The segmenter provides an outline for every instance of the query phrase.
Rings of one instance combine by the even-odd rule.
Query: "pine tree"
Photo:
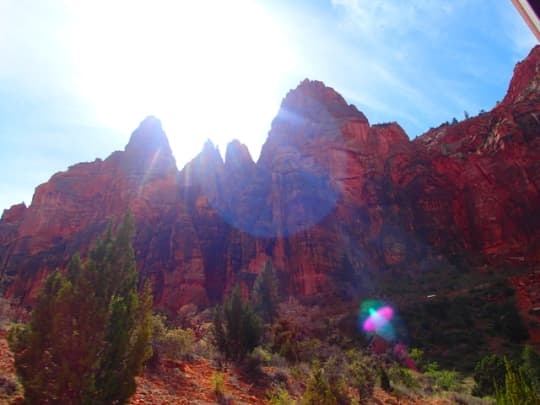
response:
[[[213,329],[214,338],[219,351],[224,355],[226,359],[234,361],[240,361],[258,345],[262,335],[262,328],[259,319],[247,301],[244,301],[238,288],[236,286],[229,297],[227,297],[223,305],[217,308],[214,316]]]
[[[118,228],[118,232],[114,238],[110,225],[102,239],[98,240],[83,264],[77,254],[72,258],[65,276],[57,271],[47,278],[29,324],[14,329],[10,335],[10,344],[15,356],[15,366],[25,390],[25,400],[29,403],[49,404],[56,403],[83,404],[124,404],[136,389],[134,377],[142,371],[142,363],[150,356],[151,314],[152,298],[148,284],[139,295],[137,289],[137,273],[131,240],[134,234],[134,224],[132,216],[128,213]]]

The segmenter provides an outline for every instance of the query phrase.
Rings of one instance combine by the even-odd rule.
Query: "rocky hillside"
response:
[[[124,151],[113,152],[107,159],[73,165],[37,188],[30,206],[16,205],[4,212],[0,224],[0,288],[9,296],[30,304],[41,281],[56,267],[63,268],[75,251],[85,251],[112,218],[119,218],[129,207],[138,221],[135,247],[141,279],[153,279],[157,305],[174,311],[191,302],[202,308],[220,300],[235,282],[248,288],[266,261],[271,261],[279,272],[282,289],[289,294],[304,297],[354,297],[359,291],[372,289],[372,275],[383,272],[427,272],[444,264],[474,267],[511,265],[526,274],[540,262],[540,47],[536,47],[516,68],[506,98],[492,110],[455,124],[444,124],[411,141],[397,123],[371,125],[363,113],[321,82],[305,80],[287,94],[272,125],[258,162],[253,161],[247,148],[236,140],[228,145],[224,161],[216,147],[208,141],[201,153],[179,172],[160,121],[150,116],[134,131]]]

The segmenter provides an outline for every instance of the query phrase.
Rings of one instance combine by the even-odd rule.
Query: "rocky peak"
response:
[[[354,118],[368,122],[366,117],[352,105],[347,104],[344,98],[332,88],[327,86],[322,82],[305,79],[294,89],[288,92],[281,105],[279,117],[282,116],[288,117],[292,114],[298,115],[313,121],[323,121],[327,120],[329,115],[335,119],[343,118],[348,119]]]
[[[513,104],[517,102],[533,99],[537,98],[540,90],[540,44],[534,47],[526,58],[515,66],[513,76],[509,86],[509,88],[502,104]]]
[[[246,170],[252,169],[255,165],[247,146],[241,143],[236,139],[232,141],[227,145],[225,160],[225,168],[227,172],[231,170],[236,171]]]
[[[17,222],[22,219],[27,209],[27,207],[24,202],[22,203],[16,204],[7,209],[4,210],[1,219],[2,222],[6,221],[4,222],[8,223]]]
[[[201,152],[192,162],[197,162],[195,163],[205,168],[213,168],[222,167],[224,163],[218,146],[213,143],[209,138],[205,143]]]
[[[223,171],[224,163],[218,147],[209,139],[205,143],[201,152],[185,166],[181,173],[182,183],[186,186],[192,186],[196,184],[202,185],[203,189],[207,190],[207,195],[215,196],[218,179],[221,175]]]
[[[174,158],[166,135],[162,128],[160,120],[153,116],[149,116],[142,121],[137,129],[132,134],[128,143],[125,148],[125,155],[124,168],[131,172],[144,172],[147,176],[150,174],[169,174],[173,171],[176,171],[176,163]]]
[[[129,153],[147,153],[149,154],[158,151],[165,154],[172,154],[168,140],[166,135],[162,128],[161,121],[153,116],[149,116],[142,121],[137,129],[133,132],[125,149]]]

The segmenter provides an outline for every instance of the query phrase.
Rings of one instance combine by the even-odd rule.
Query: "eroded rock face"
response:
[[[106,159],[74,165],[37,188],[31,206],[15,206],[5,211],[0,224],[0,276],[2,290],[30,305],[42,279],[56,267],[64,268],[72,254],[80,250],[84,253],[113,217],[120,218],[129,207],[137,220],[137,233],[134,243],[141,280],[152,279],[157,305],[174,311],[191,302],[202,308],[216,302],[237,282],[247,291],[268,259],[278,268],[282,289],[291,295],[351,297],[370,286],[371,274],[382,271],[426,271],[442,262],[464,261],[520,264],[529,268],[540,262],[540,61],[540,48],[535,48],[526,60],[517,65],[507,97],[493,110],[454,125],[442,125],[411,141],[397,123],[370,125],[366,117],[337,93],[320,82],[306,80],[285,96],[258,161],[254,163],[246,147],[236,140],[228,146],[224,160],[211,142],[179,173],[158,119],[149,116],[135,131],[124,151],[115,152]]]

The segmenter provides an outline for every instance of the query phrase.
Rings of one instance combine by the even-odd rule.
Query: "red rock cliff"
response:
[[[153,279],[157,305],[175,310],[190,302],[203,307],[220,300],[224,292],[237,282],[249,287],[265,261],[271,260],[279,271],[282,288],[292,295],[311,296],[323,294],[347,297],[369,286],[371,273],[381,271],[424,271],[443,262],[464,260],[533,266],[540,261],[540,99],[539,94],[540,48],[535,48],[526,60],[517,65],[506,99],[491,111],[453,125],[444,124],[411,141],[397,123],[370,125],[366,117],[336,92],[320,82],[305,80],[285,97],[272,126],[258,162],[254,163],[246,147],[235,140],[227,148],[225,162],[212,142],[179,173],[165,135],[157,118],[149,117],[136,129],[124,151],[115,152],[105,160],[74,165],[38,187],[30,207],[16,206],[4,212],[0,225],[0,278],[3,291],[30,303],[42,278],[56,267],[64,267],[73,253],[86,250],[112,217],[118,218],[130,207],[138,221],[135,248],[141,279]]]

